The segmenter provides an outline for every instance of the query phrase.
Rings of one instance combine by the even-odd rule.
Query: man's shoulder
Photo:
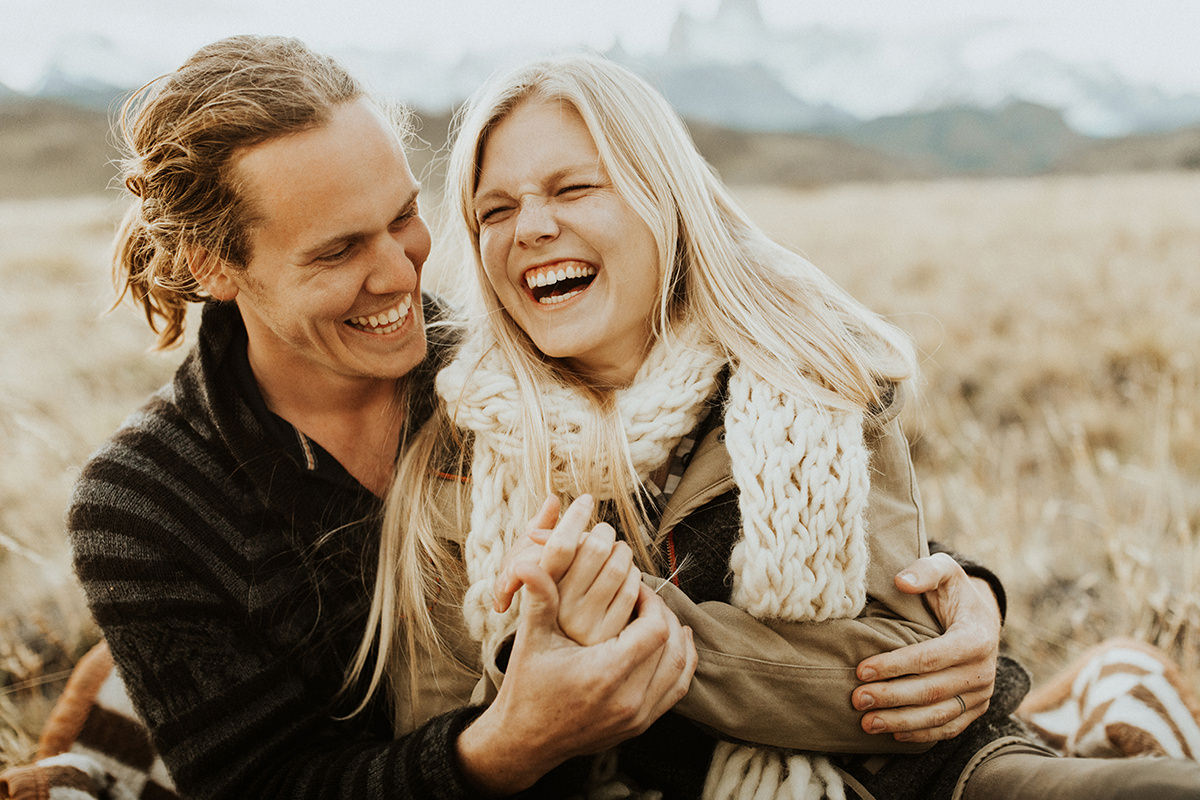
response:
[[[173,380],[163,385],[146,399],[144,403],[125,418],[117,429],[92,456],[89,462],[116,457],[120,454],[138,450],[153,442],[179,446],[188,445],[195,447],[217,435],[211,419],[195,413],[186,401],[181,402],[178,376]]]
[[[131,480],[141,473],[152,479],[183,464],[200,466],[216,462],[225,468],[233,457],[225,445],[219,415],[237,418],[239,404],[226,395],[236,392],[236,384],[226,373],[229,345],[239,319],[234,308],[221,304],[210,304],[204,308],[199,341],[186,356],[171,379],[145,400],[93,454],[82,472],[81,480],[118,468]]]
[[[170,513],[181,505],[204,506],[222,494],[217,489],[235,469],[232,458],[219,444],[219,436],[210,420],[190,412],[178,402],[178,387],[172,382],[161,387],[139,408],[128,416],[121,425],[91,456],[80,472],[72,498],[70,515],[73,521],[83,507],[101,505],[115,510],[122,509],[146,518]]]

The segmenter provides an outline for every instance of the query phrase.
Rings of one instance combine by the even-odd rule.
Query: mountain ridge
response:
[[[1069,131],[1058,112],[1031,104],[1014,104],[996,113],[967,108],[914,113],[863,123],[856,129],[839,128],[820,133],[740,130],[701,120],[686,120],[698,148],[727,183],[803,187],[849,181],[919,180],[955,176],[1033,175],[1060,172],[1093,172],[1155,170],[1200,170],[1200,125],[1172,132],[1107,139],[1086,138]],[[107,98],[97,110],[59,98],[31,98],[18,95],[0,98],[0,149],[7,157],[0,162],[0,197],[21,198],[103,192],[115,178],[117,153],[112,127],[117,98]],[[450,118],[449,112],[418,112],[420,144],[408,151],[414,171],[431,187],[438,187]]]

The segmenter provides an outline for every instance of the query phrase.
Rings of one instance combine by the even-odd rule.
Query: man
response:
[[[182,794],[203,797],[463,797],[523,790],[570,756],[598,751],[643,731],[686,693],[697,660],[689,633],[656,596],[646,600],[621,636],[600,646],[579,648],[556,629],[553,585],[535,576],[500,695],[486,708],[452,708],[394,739],[392,720],[378,701],[351,716],[357,698],[339,689],[363,631],[377,544],[379,504],[405,436],[427,416],[432,376],[449,344],[424,332],[438,306],[420,297],[420,274],[430,249],[429,233],[418,212],[418,189],[391,124],[343,69],[291,39],[234,37],[203,48],[178,70],[137,95],[126,109],[126,184],[136,199],[119,235],[116,272],[166,346],[182,337],[189,302],[207,300],[197,345],[175,377],[100,450],[81,475],[69,520],[76,568],[128,690]],[[872,719],[888,720],[883,730],[920,730],[941,739],[986,708],[986,693],[962,716],[952,691],[936,698],[955,712],[949,717],[912,699],[925,683],[875,683]],[[935,666],[972,662],[995,672],[995,604],[967,602],[960,626],[982,628],[987,645],[964,657],[960,637],[943,636]],[[936,563],[921,563],[910,592],[960,587]],[[871,660],[882,679],[907,672],[916,657],[898,652]]]

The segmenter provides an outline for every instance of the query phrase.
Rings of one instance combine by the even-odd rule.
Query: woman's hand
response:
[[[866,683],[854,690],[852,697],[855,708],[866,711],[861,724],[868,733],[890,732],[900,741],[929,742],[953,738],[987,710],[994,688],[1001,622],[997,602],[987,582],[969,577],[952,557],[940,553],[917,561],[896,576],[896,587],[909,594],[923,594],[946,631],[942,636],[867,658],[858,665],[858,677]]]
[[[559,518],[560,502],[555,496],[548,496],[541,508],[527,524],[526,533],[515,542],[506,555],[493,587],[494,609],[501,614],[508,609],[516,592],[524,582],[520,577],[524,564],[535,564],[545,571],[556,584],[562,580],[573,560],[594,509],[594,499],[586,494],[577,498]]]
[[[568,637],[585,646],[612,639],[627,625],[638,601],[642,573],[634,566],[632,551],[626,543],[616,541],[616,531],[605,522],[587,530],[595,503],[589,494],[575,500],[558,519],[558,500],[550,497],[530,522],[525,536],[510,550],[494,588],[495,609],[504,612],[521,583],[519,576],[525,563],[535,563],[557,583],[560,628]]]
[[[540,564],[545,544],[559,521],[560,501],[553,495],[547,497],[539,511],[528,523],[525,534],[518,539],[506,554],[502,565],[493,587],[494,610],[501,613],[508,609],[517,590],[523,584],[519,576],[525,563]],[[576,514],[584,514],[583,506],[593,501],[588,494],[576,499],[568,510],[569,519],[577,519]],[[551,580],[557,582],[565,571],[565,567],[557,574],[550,572]],[[590,505],[586,510],[585,523],[591,512]],[[566,547],[565,538],[559,545]]]
[[[587,646],[605,641],[618,635],[629,622],[642,587],[640,570],[634,565],[632,551],[626,542],[616,540],[616,533],[610,524],[600,523],[584,536],[567,571],[558,584],[560,600],[558,620],[564,633],[579,644]]]

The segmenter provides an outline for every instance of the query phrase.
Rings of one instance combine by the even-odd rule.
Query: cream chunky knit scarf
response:
[[[854,617],[865,604],[867,553],[864,513],[869,485],[861,413],[830,411],[805,398],[787,396],[745,367],[736,366],[731,374],[725,420],[726,443],[739,496],[743,532],[732,552],[733,604],[758,617],[800,621]],[[524,493],[542,488],[521,486],[524,443],[519,385],[497,346],[485,334],[472,337],[437,379],[437,389],[456,425],[473,433],[470,528],[463,551],[469,586],[463,603],[469,633],[490,647],[516,608],[501,616],[491,609],[491,591],[505,551],[526,527]],[[641,482],[663,464],[682,437],[694,428],[726,360],[693,327],[657,342],[629,387],[616,392],[615,407],[628,441],[631,465]],[[839,775],[824,757],[722,743],[717,746],[705,788],[705,798],[841,798],[845,795]],[[594,407],[577,389],[555,382],[539,387],[546,428],[550,433],[552,489],[569,499],[589,491],[599,500],[612,498],[612,476],[600,474],[599,485],[575,486],[571,466],[589,458],[583,431]]]

